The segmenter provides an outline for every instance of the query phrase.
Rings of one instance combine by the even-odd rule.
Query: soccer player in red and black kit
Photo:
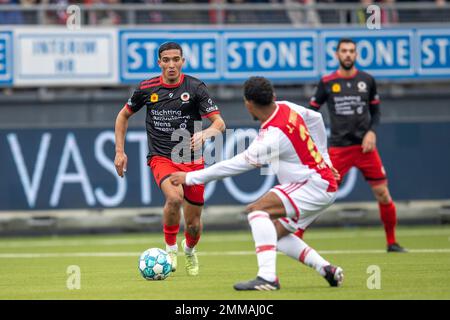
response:
[[[179,229],[182,207],[185,221],[185,239],[182,244],[186,259],[186,272],[193,277],[199,273],[198,260],[194,248],[199,240],[202,228],[201,215],[204,202],[204,185],[190,186],[173,186],[167,178],[175,171],[192,171],[202,169],[204,165],[201,150],[203,143],[208,139],[225,131],[225,125],[218,108],[211,97],[205,84],[200,80],[182,73],[182,67],[185,61],[181,46],[174,42],[166,42],[159,47],[158,54],[158,64],[162,71],[161,75],[141,82],[117,117],[115,126],[116,148],[115,164],[118,175],[122,177],[127,167],[127,157],[124,151],[125,137],[129,117],[145,106],[146,110],[146,127],[149,151],[147,161],[153,173],[156,182],[161,189],[165,197],[165,203],[163,211],[163,228],[167,250],[172,259],[172,271],[177,269],[177,236]],[[207,129],[201,130],[201,118],[206,118],[212,123]],[[200,124],[199,130],[195,130],[196,124]]]
[[[355,64],[357,56],[356,45],[353,40],[345,38],[339,41],[336,52],[336,56],[340,64],[339,69],[333,73],[322,78],[319,83],[315,94],[310,101],[310,107],[317,111],[323,103],[327,102],[330,117],[331,131],[329,154],[333,165],[339,173],[342,180],[351,167],[355,166],[360,170],[372,189],[374,195],[379,205],[380,216],[385,228],[388,252],[407,252],[397,242],[395,237],[396,215],[396,208],[389,192],[386,174],[376,146],[376,129],[380,119],[379,99],[374,78],[367,73],[356,69]]]

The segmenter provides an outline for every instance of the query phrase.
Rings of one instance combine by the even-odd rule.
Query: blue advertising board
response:
[[[119,31],[120,71],[120,79],[122,83],[134,83],[158,74],[160,70],[157,64],[157,48],[163,42],[173,40],[181,43],[185,52],[187,62],[185,71],[208,82],[239,83],[250,76],[265,76],[276,82],[292,83],[301,81],[312,82],[317,81],[320,76],[333,72],[338,66],[335,51],[339,38],[350,37],[356,42],[358,55],[356,66],[382,80],[401,80],[450,79],[450,31],[446,29],[418,28],[395,28],[375,30],[344,28],[346,29],[316,29],[312,30],[274,29],[270,30],[258,29],[247,30],[239,29],[225,29],[210,31],[188,30],[180,31],[176,30],[156,31],[127,29]]]
[[[13,51],[12,32],[0,32],[0,86],[5,85],[11,85],[13,82],[13,58],[12,60],[13,55],[12,53]]]
[[[448,77],[450,74],[450,29],[425,29],[423,30],[418,30],[417,33],[418,45],[416,49],[419,57],[419,63],[417,73],[422,76],[430,76],[443,75]]]
[[[0,177],[0,211],[9,210],[29,210],[128,207],[162,206],[164,201],[161,191],[155,184],[150,169],[146,166],[147,138],[144,130],[130,128],[126,138],[126,150],[128,157],[128,168],[125,178],[121,178],[115,173],[114,162],[114,134],[113,130],[95,129],[69,129],[34,129],[0,130]],[[450,171],[446,168],[450,160],[450,148],[446,148],[450,134],[450,122],[440,123],[400,123],[382,124],[378,130],[377,143],[388,176],[392,197],[397,200],[413,200],[450,199]],[[235,205],[248,203],[254,201],[276,184],[276,178],[272,175],[264,175],[257,169],[238,176],[208,183],[205,192],[206,205]],[[374,199],[369,187],[358,172],[354,170],[349,173],[340,188],[337,201],[370,201]],[[257,133],[257,128],[240,128],[224,138],[223,159],[229,158],[235,151],[236,141],[246,138],[248,143]],[[205,147],[205,155],[218,153],[209,145]]]
[[[193,31],[183,32],[171,31],[173,32],[158,32],[137,30],[135,31],[119,31],[119,46],[120,78],[121,82],[136,82],[156,75],[160,73],[160,69],[157,63],[159,46],[165,42],[170,41],[178,42],[182,47],[184,56],[186,60],[184,68],[184,72],[200,78],[204,80],[220,79],[220,63],[222,50],[220,49],[219,34],[216,32],[197,32]]]
[[[255,31],[247,32],[231,32],[223,32],[223,45],[225,53],[223,79],[228,80],[246,79],[250,76],[263,75],[274,80],[283,79],[313,79],[319,76],[318,70],[319,62],[318,36],[317,32],[309,31],[286,31],[282,32],[276,31],[268,32]]]
[[[321,36],[322,46],[324,50],[325,57],[324,64],[321,69],[321,74],[327,74],[333,72],[339,67],[338,62],[335,56],[336,47],[340,38],[344,38],[351,37],[356,44],[358,56],[356,67],[366,71],[377,77],[387,77],[391,78],[410,77],[415,75],[413,55],[414,57],[414,35],[413,30],[378,30],[375,32],[370,32],[366,31],[322,31]]]

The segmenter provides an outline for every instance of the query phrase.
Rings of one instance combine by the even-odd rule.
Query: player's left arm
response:
[[[373,151],[376,147],[376,129],[379,124],[381,115],[380,108],[380,101],[379,96],[377,92],[376,83],[372,77],[372,82],[370,86],[369,97],[370,124],[369,129],[363,138],[362,147],[362,152],[365,153]]]
[[[195,150],[200,149],[205,141],[224,132],[226,127],[225,123],[223,119],[219,113],[215,113],[206,118],[211,122],[209,127],[199,132],[194,133],[191,139],[191,148]]]
[[[224,132],[226,127],[225,123],[221,115],[218,107],[210,95],[208,90],[205,84],[201,83],[198,87],[196,93],[196,99],[199,106],[199,111],[202,118],[207,118],[211,123],[209,127],[199,132],[194,133],[191,139],[191,148],[195,150],[200,149],[205,141]]]

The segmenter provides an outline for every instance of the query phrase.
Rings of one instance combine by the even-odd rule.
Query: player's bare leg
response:
[[[406,250],[397,243],[395,235],[395,229],[397,221],[395,204],[392,200],[388,187],[387,182],[375,185],[372,185],[372,190],[375,197],[378,202],[379,206],[380,216],[383,223],[386,235],[388,252],[406,252]]]
[[[163,210],[163,229],[165,238],[166,246],[166,250],[172,258],[172,271],[176,271],[177,267],[177,254],[178,248],[176,238],[179,231],[179,226],[181,214],[181,208],[183,204],[184,199],[183,198],[184,195],[182,186],[174,186],[170,183],[169,179],[165,179],[161,184],[161,189],[165,197],[165,204]]]
[[[186,265],[185,265],[188,275],[195,276],[199,274],[199,268],[198,259],[195,251],[195,247],[198,242],[201,235],[202,227],[201,214],[203,206],[196,205],[192,204],[187,201],[184,201],[184,205],[185,233],[185,240],[183,240],[182,245],[185,254],[186,260]]]

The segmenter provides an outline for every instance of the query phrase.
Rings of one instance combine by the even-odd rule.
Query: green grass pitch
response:
[[[146,249],[152,247],[164,248],[162,234],[131,234],[18,238],[0,238],[0,299],[156,299],[163,300],[186,299],[211,299],[216,300],[247,299],[450,299],[450,226],[398,228],[397,235],[400,242],[411,251],[406,254],[385,253],[384,233],[381,228],[347,228],[335,229],[311,228],[305,235],[305,241],[331,262],[342,267],[345,273],[344,285],[339,288],[332,288],[313,270],[282,254],[278,254],[277,269],[282,289],[275,292],[235,292],[231,286],[236,282],[254,278],[257,268],[254,246],[250,231],[218,232],[205,231],[198,246],[200,269],[200,276],[193,278],[187,276],[184,269],[184,256],[179,256],[179,269],[164,281],[147,281],[142,278],[137,268],[139,254]],[[80,289],[68,290],[67,281],[70,276],[66,271],[70,265],[76,265],[81,269]],[[378,266],[380,271],[380,288],[369,289],[373,275],[370,271],[370,266]]]

